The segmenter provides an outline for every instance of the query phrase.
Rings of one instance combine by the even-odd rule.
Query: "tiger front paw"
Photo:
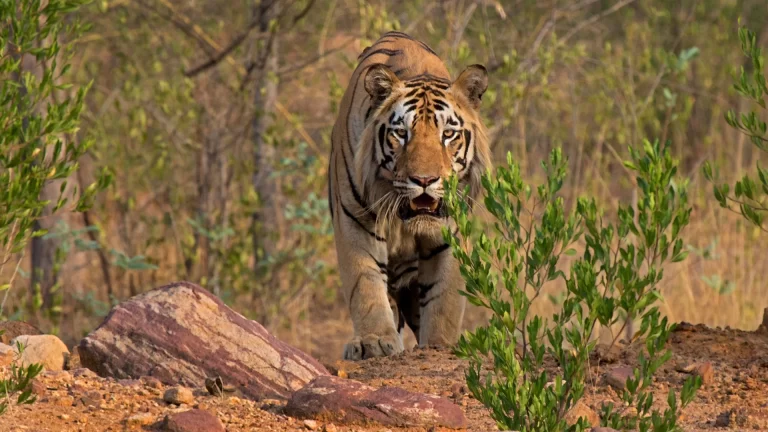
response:
[[[370,334],[361,337],[357,336],[345,345],[343,359],[354,361],[376,357],[392,356],[403,352],[404,348],[402,340],[400,336],[395,330],[384,335]]]

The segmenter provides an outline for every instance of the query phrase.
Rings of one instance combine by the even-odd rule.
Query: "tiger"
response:
[[[341,101],[332,131],[328,173],[328,201],[342,291],[353,325],[353,338],[344,346],[343,359],[353,361],[402,353],[405,324],[413,331],[419,347],[445,347],[455,344],[460,335],[466,300],[460,293],[464,286],[458,263],[441,233],[444,226],[457,236],[457,228],[445,207],[443,181],[453,175],[458,177],[461,191],[469,185],[468,203],[474,203],[481,189],[481,177],[491,165],[487,131],[479,115],[480,102],[488,86],[488,72],[480,63],[467,66],[453,82],[444,63],[428,45],[402,32],[390,31],[362,51]]]

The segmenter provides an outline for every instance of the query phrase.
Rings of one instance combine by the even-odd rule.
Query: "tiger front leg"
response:
[[[388,356],[400,353],[404,350],[402,338],[397,329],[387,290],[387,279],[384,262],[376,259],[374,254],[358,248],[354,248],[339,256],[339,270],[354,329],[354,337],[345,346],[343,356],[344,360],[360,360],[373,357]]]
[[[460,336],[466,300],[459,292],[464,288],[464,282],[459,270],[459,263],[452,255],[446,244],[434,248],[421,259],[419,265],[419,285],[420,326],[418,337],[419,346],[445,347],[454,345]]]

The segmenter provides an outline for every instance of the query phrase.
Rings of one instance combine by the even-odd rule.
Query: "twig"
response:
[[[252,29],[256,27],[257,23],[251,22],[246,30],[232,40],[228,46],[213,56],[207,61],[191,69],[184,72],[184,76],[188,77],[192,77],[218,64],[245,41]],[[262,33],[256,36],[257,39],[261,39],[266,37],[269,33]]]
[[[634,2],[636,0],[623,0],[616,3],[611,7],[602,12],[595,15],[581,22],[571,29],[559,42],[561,45],[566,43],[571,37],[584,28],[594,23],[607,16],[616,12],[622,8]]]
[[[25,255],[26,249],[22,249],[21,256],[19,259],[12,275],[9,282],[9,286],[4,295],[1,303],[0,304],[0,315],[1,317],[9,294],[12,288],[16,275],[18,274],[21,263]]]

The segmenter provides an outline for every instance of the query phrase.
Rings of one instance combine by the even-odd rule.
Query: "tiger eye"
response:
[[[455,135],[455,131],[453,130],[447,129],[443,131],[443,137],[446,138],[450,138],[454,136]]]

